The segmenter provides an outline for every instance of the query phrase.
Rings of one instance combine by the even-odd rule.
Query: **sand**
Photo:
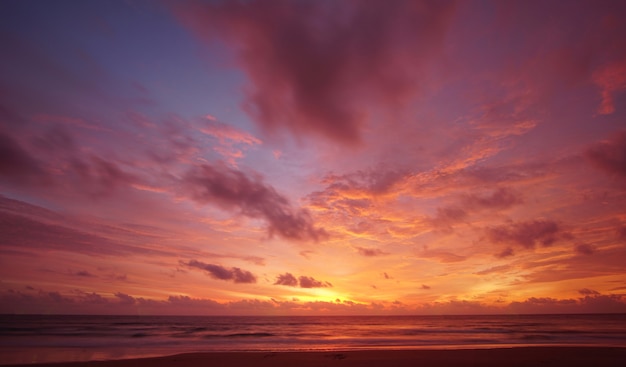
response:
[[[116,367],[141,367],[164,366],[199,367],[211,366],[256,367],[313,367],[332,366],[349,367],[384,367],[425,366],[439,367],[466,366],[504,367],[535,366],[601,367],[606,366],[626,366],[626,348],[598,347],[517,347],[515,348],[456,350],[402,350],[396,351],[380,350],[334,352],[224,352],[194,353],[152,358],[46,364],[31,364],[27,366]]]

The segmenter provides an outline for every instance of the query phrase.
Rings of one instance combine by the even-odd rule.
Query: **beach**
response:
[[[173,366],[198,367],[202,366],[271,367],[295,366],[302,367],[340,366],[345,367],[378,367],[389,365],[394,367],[415,366],[452,367],[479,366],[492,367],[551,366],[585,367],[622,366],[626,358],[626,348],[606,347],[517,347],[513,348],[442,350],[379,350],[316,352],[225,352],[191,353],[161,357],[98,361],[37,364],[27,364],[32,367],[57,366],[84,367],[131,367]]]

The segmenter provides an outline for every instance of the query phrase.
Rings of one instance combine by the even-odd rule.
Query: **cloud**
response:
[[[79,271],[71,274],[78,277],[97,277],[93,274],[92,274],[87,271],[83,270]]]
[[[514,254],[514,250],[510,247],[508,247],[503,250],[495,255],[498,258],[503,258],[507,257],[515,255]]]
[[[602,90],[601,91],[602,101],[597,113],[604,114],[611,114],[615,112],[615,107],[613,95],[615,93],[626,89],[626,59],[623,60],[615,61],[600,68],[594,72],[592,77],[595,84],[599,86]]]
[[[578,291],[580,294],[584,296],[599,295],[600,293],[594,290],[586,289],[588,288],[583,288]]]
[[[261,257],[257,256],[236,255],[232,254],[221,254],[209,252],[205,253],[204,254],[205,257],[216,258],[239,259],[256,265],[263,266],[265,265],[265,259]]]
[[[366,101],[376,101],[376,105],[391,108],[401,104],[417,93],[425,73],[422,69],[442,51],[443,40],[454,7],[453,2],[439,1],[348,2],[247,1],[241,2],[196,3],[174,7],[181,21],[205,39],[212,40],[214,36],[220,36],[236,50],[239,62],[248,74],[251,84],[247,90],[246,110],[255,120],[268,130],[284,127],[299,135],[306,135],[312,132],[345,144],[358,143],[373,104]]]
[[[121,304],[130,305],[132,305],[136,303],[136,299],[133,297],[127,294],[119,292],[117,292],[113,295],[115,295]]]
[[[480,271],[474,273],[474,274],[479,275],[486,275],[494,273],[500,273],[505,272],[511,269],[511,265],[499,265],[501,266],[496,266]]]
[[[315,252],[310,250],[302,250],[304,251],[300,251],[299,254],[301,256],[308,260],[310,260],[312,254],[316,253]]]
[[[415,306],[410,306],[397,301],[365,304],[349,300],[326,302],[322,301],[304,302],[293,299],[287,301],[275,300],[243,299],[238,301],[220,302],[211,299],[190,297],[181,295],[171,295],[165,299],[148,299],[116,291],[113,298],[94,293],[75,291],[69,294],[32,290],[25,292],[10,289],[0,291],[0,313],[5,314],[88,314],[92,315],[109,314],[125,315],[137,313],[138,309],[145,315],[254,315],[281,314],[292,315],[296,314],[309,315],[329,314],[360,315],[369,315],[373,313],[390,314],[463,314],[535,314],[622,313],[626,312],[626,297],[616,294],[603,295],[588,289],[582,289],[579,293],[584,297],[576,299],[562,299],[535,297],[496,306],[473,301],[454,301],[426,303]]]
[[[595,248],[591,245],[587,244],[578,244],[575,248],[576,253],[583,255],[591,255],[595,252]]]
[[[294,287],[298,285],[298,282],[297,278],[290,273],[284,273],[286,274],[281,274],[277,276],[277,279],[274,285],[284,285]]]
[[[621,131],[616,133],[609,139],[595,144],[585,151],[585,155],[595,167],[606,172],[607,173],[613,175],[626,177],[626,131]]]
[[[395,186],[404,180],[410,174],[407,171],[379,166],[379,167],[356,171],[340,175],[332,174],[328,174],[322,179],[322,183],[327,185],[325,192],[330,195],[333,194],[347,194],[351,196],[377,196],[386,194],[393,190]]]
[[[219,145],[214,146],[213,150],[224,157],[231,165],[236,166],[236,160],[242,158],[244,155],[244,151],[248,149],[248,147],[261,144],[261,140],[260,140],[246,132],[238,129],[225,123],[218,121],[211,116],[211,118],[207,117],[200,127],[200,131],[208,135],[213,137],[219,141]]]
[[[423,284],[421,285],[421,289],[426,290],[430,290],[431,288],[430,286]]]
[[[500,187],[495,190],[491,193],[486,195],[474,194],[464,196],[462,201],[466,208],[481,209],[506,209],[514,205],[523,203],[521,196],[516,192],[508,188]]]
[[[37,183],[41,184],[48,180],[40,162],[36,159],[9,135],[0,132],[0,178],[16,184],[27,183]]]
[[[454,224],[461,222],[467,219],[471,213],[477,212],[483,210],[488,210],[493,211],[501,209],[506,209],[516,204],[522,203],[523,201],[518,193],[508,188],[500,187],[488,193],[463,194],[458,204],[437,208],[437,212],[435,216],[429,218],[429,222],[435,227],[445,229],[451,229]]]
[[[84,192],[92,196],[104,196],[108,195],[116,189],[122,187],[128,187],[135,183],[139,182],[138,178],[131,174],[123,170],[115,163],[93,155],[89,160],[75,160],[71,163],[72,171],[70,174],[76,174],[79,178],[77,187],[82,187]]]
[[[422,258],[428,258],[437,259],[443,263],[451,263],[465,261],[467,258],[467,256],[458,255],[444,250],[427,250],[427,249],[418,253],[417,255]]]
[[[388,255],[389,253],[383,251],[379,249],[373,248],[355,247],[360,255],[368,257],[372,257]]]
[[[315,288],[332,287],[332,283],[319,281],[311,277],[305,276],[301,276],[297,278],[292,274],[287,272],[283,274],[279,274],[274,285],[282,285],[294,287],[307,288]]]
[[[191,170],[184,179],[185,186],[190,189],[192,198],[199,202],[215,204],[227,210],[239,209],[243,215],[253,218],[261,218],[267,222],[269,235],[277,234],[287,239],[298,240],[310,240],[317,241],[327,237],[326,232],[320,228],[316,228],[310,215],[306,210],[292,207],[288,199],[280,194],[272,187],[263,183],[259,177],[249,177],[242,172],[223,165],[217,165],[213,166],[204,164]]]
[[[590,293],[583,298],[577,299],[556,299],[548,297],[533,297],[521,302],[512,302],[506,307],[512,312],[530,314],[553,313],[551,314],[562,313],[622,313],[626,311],[626,305],[624,297],[620,295],[603,295],[594,293]],[[581,290],[584,291],[595,292],[589,290]]]
[[[332,287],[332,284],[326,281],[326,282],[319,281],[311,277],[303,276],[301,276],[297,279],[299,279],[299,283],[301,288],[315,288]]]
[[[209,264],[195,260],[191,260],[188,262],[179,262],[183,265],[185,265],[191,268],[197,268],[205,271],[213,278],[221,280],[231,280],[235,283],[256,283],[257,279],[252,273],[236,267],[228,268],[219,265]]]
[[[95,234],[77,230],[57,224],[46,223],[20,215],[16,215],[1,211],[0,216],[0,230],[3,234],[3,240],[0,246],[5,247],[57,250],[94,255],[120,255],[143,251]]]
[[[464,209],[454,206],[439,208],[437,210],[437,214],[430,220],[433,225],[437,227],[449,227],[453,224],[461,221],[468,217],[468,213]]]
[[[534,248],[537,243],[548,246],[557,241],[559,235],[562,231],[558,223],[548,220],[534,220],[530,221],[520,222],[495,227],[487,228],[487,236],[492,243],[516,244],[528,249]]]
[[[626,240],[626,226],[622,226],[616,229],[618,239],[622,240]]]
[[[117,162],[92,153],[92,148],[85,149],[77,144],[72,134],[62,126],[56,125],[50,128],[40,127],[34,129],[35,123],[26,126],[34,131],[17,131],[14,136],[0,131],[0,182],[5,181],[20,190],[32,190],[45,186],[47,190],[57,193],[62,192],[73,196],[77,194],[86,196],[91,198],[107,196],[119,189],[141,183],[140,178],[124,168]],[[20,134],[29,139],[20,138]]]
[[[143,245],[148,238],[153,241],[154,237],[137,233],[133,233],[132,239],[114,237],[117,233],[122,232],[119,227],[110,226],[105,228],[99,227],[92,227],[71,217],[67,217],[46,209],[20,201],[7,198],[0,195],[0,231],[3,235],[3,239],[0,243],[0,248],[13,248],[37,250],[39,249],[54,250],[91,255],[125,256],[134,254],[144,256],[152,255],[167,256],[172,254],[161,249]],[[142,245],[137,245],[138,241]]]

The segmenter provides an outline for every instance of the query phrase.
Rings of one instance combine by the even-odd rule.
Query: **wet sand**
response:
[[[37,364],[20,365],[22,366],[64,366],[79,367],[83,366],[96,367],[142,367],[165,366],[196,367],[214,366],[253,367],[320,367],[325,366],[358,367],[398,367],[419,366],[446,367],[459,366],[468,367],[481,366],[490,367],[550,366],[587,367],[623,366],[626,360],[626,348],[600,347],[518,347],[514,348],[449,350],[372,350],[337,352],[215,352],[182,354],[163,357],[102,361]]]

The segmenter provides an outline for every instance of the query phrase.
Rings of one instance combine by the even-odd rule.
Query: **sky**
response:
[[[0,313],[259,315],[378,314],[481,314],[626,312],[626,21],[625,1],[418,1],[281,1],[66,1],[2,0],[0,10]]]

